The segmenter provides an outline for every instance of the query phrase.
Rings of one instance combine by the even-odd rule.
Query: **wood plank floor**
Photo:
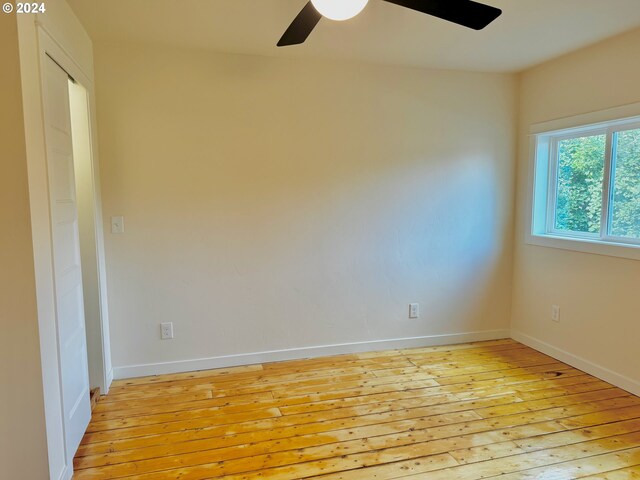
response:
[[[117,381],[109,394],[96,405],[91,423],[75,459],[75,479],[225,479],[229,480],[321,478],[325,480],[420,479],[472,480],[481,478],[562,480],[567,479],[640,479],[640,398],[509,339],[498,341],[328,357]]]

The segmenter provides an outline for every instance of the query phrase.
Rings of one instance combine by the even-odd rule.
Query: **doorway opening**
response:
[[[73,60],[43,25],[26,20],[19,23],[21,72],[30,206],[43,394],[49,470],[51,478],[70,479],[73,471],[73,458],[91,417],[90,390],[97,387],[106,395],[113,376],[110,350],[105,257],[98,152],[96,135],[95,94],[91,71]]]
[[[97,185],[92,152],[91,121],[88,92],[82,84],[70,78],[68,79],[70,120],[71,126],[74,170],[78,216],[78,231],[80,246],[85,324],[86,328],[88,365],[89,380],[92,392],[106,394],[110,383],[107,365],[110,365],[108,343],[108,333],[102,319],[106,314],[106,304],[101,295],[101,284],[105,279],[100,277],[105,268],[101,263],[100,249],[102,238],[101,218],[99,214],[99,186]]]

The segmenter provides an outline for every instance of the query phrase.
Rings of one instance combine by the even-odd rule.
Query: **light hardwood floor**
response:
[[[640,478],[640,398],[509,339],[479,343],[338,356],[116,381],[110,393],[99,402],[75,460],[75,479],[241,479],[346,479],[467,480],[483,478],[561,480],[574,478],[619,480]]]

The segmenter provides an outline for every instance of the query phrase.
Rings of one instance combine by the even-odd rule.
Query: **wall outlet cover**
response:
[[[173,339],[174,337],[173,324],[172,322],[165,322],[167,323],[162,323],[160,324],[161,328],[161,339],[164,340]]]

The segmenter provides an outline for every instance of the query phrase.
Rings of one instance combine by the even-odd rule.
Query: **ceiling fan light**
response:
[[[343,21],[354,17],[360,13],[364,9],[368,2],[368,0],[311,0],[312,3],[316,10],[325,17],[332,20]]]

